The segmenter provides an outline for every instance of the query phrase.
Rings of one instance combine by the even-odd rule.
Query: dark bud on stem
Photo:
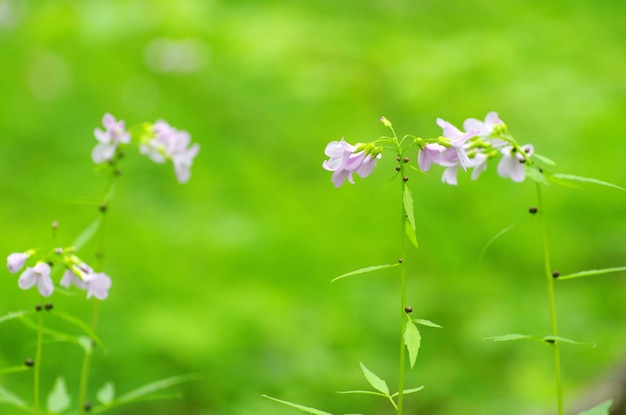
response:
[[[556,270],[554,272],[553,270],[552,277],[556,279],[557,278],[560,276],[560,272]]]
[[[396,166],[395,169],[396,171],[400,171],[401,169],[401,167],[400,166]]]
[[[554,339],[548,338],[550,339],[545,339],[545,342],[550,344],[554,344],[555,343],[555,339]]]
[[[411,160],[407,157],[404,157],[403,161],[405,162],[403,163],[407,163]]]
[[[408,176],[404,176],[403,179],[404,182],[406,182],[410,179],[409,178]]]
[[[84,405],[85,412],[86,411],[90,411],[92,408],[92,403],[88,401],[86,401]]]
[[[52,310],[53,306],[53,304],[51,303],[46,303],[44,306],[45,310],[49,311]]]
[[[33,367],[34,365],[34,360],[29,358],[25,360],[24,365],[28,367]]]
[[[120,176],[121,174],[121,170],[117,169],[114,171],[114,175],[116,176]]]
[[[399,162],[401,161],[401,157],[399,155],[397,158],[398,163]]]
[[[407,313],[411,313],[413,310],[414,309],[410,306],[406,306],[404,310]]]
[[[403,258],[399,258],[398,261],[398,263],[401,263],[399,264],[403,263]]]
[[[107,205],[105,204],[103,204],[99,206],[99,210],[101,213],[105,213],[107,210]]]
[[[543,173],[543,171],[541,167],[539,167],[538,170],[540,173]]]
[[[41,304],[37,304],[35,307],[36,312],[37,311],[41,311],[42,310],[42,306]]]
[[[539,209],[535,206],[531,206],[528,211],[532,214],[536,214],[538,210]]]

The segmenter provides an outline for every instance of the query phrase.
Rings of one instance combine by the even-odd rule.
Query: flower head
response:
[[[487,137],[491,135],[496,131],[505,128],[505,124],[498,116],[496,112],[492,111],[487,114],[485,118],[484,122],[474,118],[469,118],[464,121],[463,128],[467,131],[474,130],[478,136],[483,137]]]
[[[104,131],[98,128],[94,129],[94,134],[99,143],[95,147],[92,152],[92,158],[95,163],[100,163],[111,160],[115,155],[119,144],[128,144],[131,138],[129,133],[125,129],[124,121],[117,121],[113,115],[107,113],[103,116],[102,123],[105,128]]]
[[[73,284],[82,290],[87,291],[87,299],[91,298],[92,296],[104,301],[108,296],[108,291],[112,284],[111,279],[106,273],[95,273],[92,268],[82,262],[81,264],[66,269],[60,283],[61,286],[68,288]]]
[[[381,153],[374,147],[369,149],[367,145],[360,145],[356,146],[349,144],[342,138],[340,142],[336,141],[331,142],[326,146],[325,153],[330,159],[323,161],[323,168],[333,172],[332,180],[335,187],[340,187],[347,180],[354,185],[353,173],[357,173],[362,178],[367,177],[373,170],[376,165],[376,160],[381,158]]]
[[[46,263],[38,261],[35,267],[28,267],[21,275],[18,280],[18,285],[21,289],[26,290],[36,285],[41,295],[47,297],[53,293],[54,287],[50,275],[50,266]]]
[[[498,173],[501,177],[508,178],[516,182],[522,182],[525,178],[525,172],[524,165],[526,162],[527,157],[530,157],[534,151],[534,147],[528,143],[527,145],[523,146],[524,156],[512,146],[507,146],[501,149],[501,152],[503,156],[498,165],[497,168]]]
[[[191,142],[191,137],[189,133],[185,131],[180,131],[173,127],[163,120],[158,120],[152,127],[152,132],[154,136],[145,140],[140,146],[140,152],[146,155],[152,160],[157,163],[163,163],[168,160],[172,160],[177,178],[179,182],[184,183],[188,181],[190,177],[190,169],[193,163],[193,160],[198,153],[200,148],[197,143],[190,146]]]
[[[21,253],[14,253],[10,254],[7,258],[7,267],[10,273],[14,273],[20,271],[23,267],[30,256],[32,255],[33,251],[29,251]]]

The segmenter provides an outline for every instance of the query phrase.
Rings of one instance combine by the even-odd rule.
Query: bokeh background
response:
[[[398,280],[392,269],[330,284],[331,277],[363,266],[393,262],[399,254],[399,183],[393,180],[395,157],[386,153],[371,177],[335,190],[322,166],[324,145],[342,137],[351,142],[367,142],[387,133],[378,118],[386,115],[400,135],[436,136],[438,116],[460,126],[464,119],[496,110],[520,143],[534,143],[536,151],[557,161],[556,170],[626,185],[626,32],[623,1],[371,0],[347,1],[172,0],[48,1],[0,0],[0,221],[2,254],[69,243],[97,216],[97,207],[78,200],[102,197],[105,180],[92,166],[93,131],[106,111],[131,124],[163,118],[189,132],[202,147],[188,184],[177,184],[171,165],[159,166],[136,154],[128,154],[108,216],[105,270],[114,280],[109,299],[102,303],[99,329],[108,351],[94,355],[90,400],[102,383],[113,381],[119,394],[155,379],[195,372],[202,378],[177,387],[182,399],[138,404],[111,412],[116,414],[279,415],[298,412],[260,397],[264,393],[337,413],[390,414],[388,403],[369,396],[337,395],[334,391],[367,388],[357,363],[361,361],[396,388],[398,327]],[[549,322],[538,223],[526,210],[536,202],[533,182],[518,184],[498,178],[493,165],[476,183],[463,174],[457,187],[442,185],[436,166],[426,175],[411,175],[421,249],[408,257],[410,303],[416,316],[440,323],[445,329],[422,329],[423,345],[406,385],[426,385],[423,391],[407,398],[407,414],[554,414],[551,349],[534,342],[489,343],[482,338],[507,333],[549,334]],[[563,346],[565,396],[571,409],[605,376],[625,362],[626,279],[623,273],[556,284],[561,335],[598,346]],[[578,191],[551,185],[544,190],[554,267],[563,273],[626,264],[625,193],[591,184]],[[72,345],[52,343],[44,349],[45,392],[59,373],[75,388],[82,354]],[[33,355],[33,332],[14,321],[0,325],[0,366],[14,366]],[[16,276],[4,271],[0,283],[0,315],[34,306],[37,293],[18,290]],[[80,296],[52,296],[56,308],[90,319],[91,305]],[[30,374],[0,375],[1,385],[30,400]],[[522,224],[494,242],[481,263],[478,256],[490,237],[520,219]],[[94,262],[95,245],[88,245],[80,254]],[[51,239],[50,224],[55,219],[60,225],[56,240]]]

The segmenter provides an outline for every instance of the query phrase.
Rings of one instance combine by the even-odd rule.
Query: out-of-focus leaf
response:
[[[571,181],[577,181],[591,183],[614,188],[622,191],[626,190],[623,187],[607,182],[596,179],[567,174],[562,174],[556,173],[552,175],[552,176],[558,179],[566,180]]]
[[[266,398],[285,405],[289,406],[314,415],[333,415],[333,414],[313,408],[290,402],[274,398],[266,395],[261,395]]]
[[[72,245],[77,251],[84,246],[93,236],[98,230],[102,223],[102,217],[100,214],[94,221],[83,230],[75,240]]]
[[[0,317],[0,323],[14,319],[21,317],[28,313],[30,313],[30,311],[18,311],[16,312],[12,312]]]
[[[430,327],[439,328],[443,328],[442,326],[438,324],[428,320],[422,319],[413,319],[412,321],[417,324]]]
[[[405,389],[403,392],[404,395],[414,393],[422,390],[423,388],[424,390],[424,386],[420,386],[415,388]],[[399,395],[399,392],[395,392],[391,397],[394,398]]]
[[[613,402],[612,400],[607,400],[588,410],[579,413],[578,415],[609,415],[609,410]]]
[[[0,386],[0,404],[6,404],[11,405],[22,410],[26,412],[32,413],[32,408],[30,408],[28,404],[22,399],[16,395],[4,388],[4,387]]]
[[[341,279],[352,276],[371,272],[383,269],[390,268],[394,267],[399,265],[399,263],[394,263],[392,264],[386,264],[382,265],[370,266],[353,271],[343,274],[332,279],[331,282],[334,282]]]
[[[105,405],[109,404],[114,400],[115,396],[115,388],[113,382],[107,382],[98,390],[97,394],[97,398],[99,402]]]
[[[484,338],[484,340],[497,341],[497,342],[502,341],[509,341],[525,339],[531,339],[534,337],[530,335],[518,334],[507,334],[505,335],[496,336]]]
[[[595,270],[589,270],[561,276],[558,277],[557,280],[564,280],[584,277],[610,273],[617,272],[626,271],[626,265],[621,267],[617,267]]]
[[[71,401],[66,387],[65,382],[63,377],[59,376],[56,380],[52,390],[49,394],[47,400],[47,408],[49,412],[57,414],[62,412],[67,409],[70,405]]]

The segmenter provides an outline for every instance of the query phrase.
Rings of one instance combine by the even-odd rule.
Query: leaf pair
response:
[[[405,327],[404,334],[404,342],[407,348],[409,355],[410,367],[413,368],[421,345],[421,335],[417,325],[422,325],[437,328],[441,328],[443,327],[431,321],[422,319],[411,319],[407,313],[406,315],[408,320]]]

